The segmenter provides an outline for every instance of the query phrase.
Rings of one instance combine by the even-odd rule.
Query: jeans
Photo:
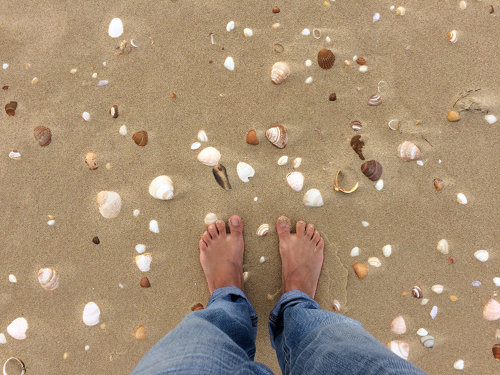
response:
[[[270,315],[269,328],[272,346],[276,351],[279,364],[283,374],[306,374],[310,375],[337,374],[389,374],[408,375],[412,374],[425,375],[423,371],[407,361],[397,356],[363,329],[361,323],[340,314],[323,310],[310,296],[298,290],[293,290],[282,295]],[[132,375],[193,374],[269,375],[274,373],[263,364],[253,361],[255,353],[255,342],[257,330],[257,315],[245,294],[237,287],[231,286],[218,289],[214,291],[205,309],[196,311],[186,316],[179,325],[159,341],[144,357],[133,371]]]

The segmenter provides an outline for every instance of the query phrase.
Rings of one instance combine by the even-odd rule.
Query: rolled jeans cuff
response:
[[[272,324],[279,327],[283,327],[283,314],[286,308],[288,307],[297,305],[299,303],[304,303],[303,307],[310,309],[321,309],[320,305],[309,295],[299,290],[295,289],[282,295],[270,314],[269,319]]]

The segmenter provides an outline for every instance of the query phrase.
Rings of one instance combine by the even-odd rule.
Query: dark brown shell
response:
[[[274,6],[272,10],[273,13],[276,14],[280,12],[280,8],[278,6]]]
[[[496,343],[498,344],[494,344],[494,346],[492,348],[493,355],[495,359],[496,360],[500,360],[500,344]]]
[[[337,98],[336,93],[331,93],[329,96],[329,100],[331,101],[335,101]]]
[[[376,181],[381,177],[383,169],[381,164],[374,160],[370,160],[362,164],[361,169],[362,173],[372,181]]]
[[[214,167],[213,168],[213,174],[216,181],[223,189],[228,190],[232,188],[228,179],[226,168],[221,164],[219,164]]]
[[[34,136],[35,138],[38,142],[41,147],[46,146],[50,144],[51,142],[51,132],[49,128],[42,126],[38,126],[34,128]]]
[[[356,61],[357,63],[357,64],[361,65],[365,65],[366,63],[366,59],[363,57],[359,57],[359,59],[358,57]]]
[[[140,131],[133,134],[132,138],[137,145],[142,146],[146,146],[148,142],[148,135],[146,131]]]
[[[117,105],[113,105],[110,109],[109,112],[112,118],[117,118],[119,115],[118,111],[118,107]]]
[[[17,107],[17,102],[13,101],[11,101],[5,105],[5,110],[8,116],[13,116],[15,115],[15,111]]]
[[[415,285],[412,289],[412,294],[415,298],[420,299],[423,297],[423,293],[421,287],[419,285]]]
[[[93,237],[92,242],[97,245],[100,244],[100,240],[99,240],[98,236],[94,236],[96,237]]]
[[[140,286],[144,288],[148,288],[152,286],[151,285],[149,279],[146,277],[142,277],[140,281]]]
[[[329,69],[333,67],[335,60],[335,56],[331,50],[325,49],[321,49],[318,53],[318,58],[317,56],[318,61],[318,65],[323,69]]]

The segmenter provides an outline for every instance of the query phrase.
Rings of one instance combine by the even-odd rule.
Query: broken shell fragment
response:
[[[362,124],[361,122],[357,120],[352,120],[354,121],[351,121],[350,125],[353,130],[358,131],[362,129]]]
[[[169,176],[163,175],[157,177],[153,179],[149,186],[149,192],[152,197],[157,199],[164,200],[171,200],[174,196],[174,190],[173,183]]]
[[[392,246],[389,244],[385,245],[382,249],[382,251],[385,257],[390,257],[390,256],[392,253]]]
[[[141,131],[134,133],[132,136],[133,141],[139,146],[146,146],[148,142],[148,133],[145,131]]]
[[[368,100],[368,105],[373,106],[377,106],[381,104],[382,104],[382,100],[380,96],[381,95],[375,94],[371,96],[370,96]]]
[[[368,266],[364,264],[360,263],[356,263],[352,266],[354,270],[359,279],[364,279],[368,274]]]
[[[400,6],[396,8],[396,14],[400,16],[404,16],[406,12],[405,8],[402,6]]]
[[[11,101],[5,105],[5,110],[8,116],[15,116],[15,112],[17,107],[17,102],[15,101]]]
[[[145,327],[142,325],[135,329],[134,334],[134,338],[141,341],[146,340],[146,332]]]
[[[247,143],[253,145],[257,145],[259,144],[259,140],[257,136],[256,131],[253,129],[247,133],[246,140]]]
[[[398,147],[398,156],[402,159],[406,161],[410,161],[418,159],[421,157],[421,153],[419,148],[413,143],[409,141],[403,141]]]
[[[288,156],[284,155],[280,157],[277,162],[278,165],[281,166],[285,165],[288,161]]]
[[[400,315],[397,315],[393,320],[391,324],[391,331],[396,334],[404,334],[406,331],[406,326],[404,318]]]
[[[494,344],[494,346],[492,348],[492,352],[495,360],[500,360],[500,344],[496,343],[498,344]]]
[[[103,217],[108,218],[113,218],[117,217],[120,211],[121,207],[121,198],[119,194],[115,192],[111,191],[100,191],[97,196],[97,201],[100,213]]]
[[[450,110],[447,115],[447,120],[450,122],[456,122],[460,120],[461,118],[458,112],[454,110]]]
[[[444,188],[444,184],[443,180],[439,179],[440,178],[435,178],[433,181],[434,187],[436,191],[440,191]]]
[[[205,216],[204,220],[204,224],[207,226],[211,225],[209,224],[213,224],[217,221],[217,217],[215,213],[209,213]]]
[[[127,134],[127,128],[125,124],[123,124],[119,129],[119,133],[124,136]]]
[[[201,142],[207,142],[208,140],[208,138],[206,132],[204,130],[200,130],[197,135],[198,140]]]
[[[446,34],[448,39],[451,43],[455,43],[457,42],[458,32],[455,30],[453,30]]]
[[[279,124],[275,126],[270,128],[266,131],[266,136],[269,141],[275,146],[278,148],[283,149],[287,145],[288,139],[288,133],[284,126]]]
[[[249,182],[249,178],[253,177],[255,173],[255,171],[252,166],[244,162],[239,162],[237,165],[237,173],[239,178],[244,182]]]
[[[234,71],[235,65],[234,60],[231,56],[227,56],[224,62],[224,67],[229,70],[232,71]]]
[[[42,288],[49,291],[54,290],[58,287],[59,283],[59,277],[58,272],[55,268],[51,267],[47,267],[49,268],[42,268],[38,270],[38,280]]]
[[[422,289],[419,285],[415,285],[412,289],[412,291],[411,291],[414,298],[421,299],[423,297],[423,293]]]
[[[362,173],[372,181],[376,181],[381,177],[383,169],[381,164],[378,162],[374,160],[369,160],[361,165],[361,169]]]
[[[97,160],[97,156],[96,154],[92,152],[88,152],[85,156],[85,158],[84,159],[90,170],[94,170],[98,168]]]
[[[318,207],[323,206],[323,201],[322,196],[319,190],[314,188],[313,189],[309,189],[304,195],[303,200],[304,205],[310,207]]]
[[[232,188],[228,179],[226,168],[221,164],[217,164],[213,169],[213,174],[216,181],[223,189],[228,190]]]
[[[422,337],[426,336],[428,335],[428,331],[426,329],[422,328],[421,328],[417,330],[417,334]]]
[[[301,157],[298,157],[294,159],[292,165],[294,169],[298,168],[301,165],[302,159]]]
[[[489,254],[487,250],[478,250],[474,253],[474,257],[478,260],[482,262],[486,262],[489,258]]]
[[[17,149],[12,150],[9,154],[9,158],[13,159],[14,160],[19,160],[21,158],[21,154],[19,153]]]
[[[285,62],[277,62],[272,66],[271,75],[271,79],[273,84],[277,85],[283,83],[289,76],[291,71],[289,65]]]
[[[431,287],[431,289],[432,291],[437,294],[441,294],[442,293],[444,289],[443,285],[437,284],[436,284]]]
[[[368,264],[374,267],[381,267],[381,262],[379,258],[377,257],[369,257],[367,263],[368,261]]]
[[[353,150],[357,153],[361,160],[365,160],[365,157],[363,156],[362,149],[364,145],[364,141],[362,140],[361,139],[361,134],[360,136],[359,134],[352,137],[350,144]]]
[[[260,236],[266,236],[268,234],[270,227],[270,225],[268,224],[261,224],[258,228],[256,232],[257,235]]]
[[[37,140],[40,146],[45,147],[43,146],[48,146],[51,142],[51,132],[49,128],[47,127],[42,126],[38,126],[34,128],[34,136],[36,140]]]
[[[287,182],[288,184],[292,189],[293,190],[297,192],[302,190],[304,182],[304,177],[302,173],[298,172],[290,172],[286,177]]]
[[[152,286],[151,285],[149,279],[146,277],[142,277],[140,281],[140,286],[144,288],[148,288]]]
[[[446,239],[442,239],[438,242],[437,246],[437,250],[443,254],[443,255],[447,255],[449,252],[449,245],[447,240]]]
[[[340,192],[346,193],[348,194],[353,192],[356,191],[359,185],[359,182],[355,182],[357,183],[351,188],[352,189],[346,190],[342,188],[338,185],[338,177],[341,172],[341,170],[340,168],[337,172],[337,173],[334,180],[334,190]]]
[[[113,18],[110,23],[108,29],[108,35],[113,38],[117,38],[121,36],[123,33],[123,25],[122,21],[118,18]]]
[[[457,202],[464,205],[468,203],[468,201],[466,197],[463,193],[458,193],[456,198]]]
[[[153,233],[159,233],[159,228],[157,220],[151,220],[149,223],[149,230]]]
[[[409,353],[409,344],[406,342],[398,340],[393,340],[387,344],[387,347],[394,353],[400,357],[406,360],[408,359]]]
[[[200,148],[201,147],[201,143],[199,142],[194,142],[191,146],[191,150],[196,150]]]
[[[118,111],[118,107],[117,105],[113,105],[110,109],[109,112],[112,118],[117,118],[119,115]]]
[[[147,272],[150,270],[152,259],[152,257],[150,253],[145,253],[143,254],[137,255],[135,258],[135,262],[138,268],[143,272]]]
[[[204,309],[204,308],[203,304],[199,303],[197,303],[192,306],[191,307],[191,311],[196,311]]]
[[[331,50],[327,49],[321,49],[318,53],[317,60],[320,67],[320,68],[325,69],[329,69],[333,67],[335,60],[335,56]]]
[[[458,359],[460,360],[455,361],[453,367],[458,370],[463,370],[464,368],[464,361],[462,359]]]
[[[93,302],[90,302],[85,305],[82,315],[82,319],[84,323],[88,326],[94,326],[98,324],[99,322],[100,314],[100,310],[97,304]]]
[[[90,116],[89,112],[83,112],[82,114],[82,118],[83,120],[88,122],[89,120],[90,122]]]
[[[434,337],[430,335],[426,335],[428,336],[421,337],[420,342],[425,346],[423,347],[429,348],[433,348],[435,341]]]
[[[221,157],[221,155],[219,151],[213,147],[207,147],[200,151],[200,152],[197,157],[198,161],[199,161],[205,165],[214,167],[218,164]]]
[[[28,328],[28,324],[27,320],[23,317],[18,317],[7,326],[7,333],[13,338],[18,340],[22,340],[26,339],[26,332]]]

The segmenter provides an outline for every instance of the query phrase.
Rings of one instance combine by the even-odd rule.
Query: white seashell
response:
[[[305,83],[308,84],[312,83],[313,79],[310,75],[309,77],[306,78]]]
[[[466,197],[463,193],[458,193],[457,196],[457,202],[464,205],[468,203],[468,201]]]
[[[83,112],[82,115],[83,120],[85,121],[89,121],[90,119],[90,114],[87,112]]]
[[[303,36],[309,36],[310,34],[310,30],[307,28],[306,28],[302,30],[301,33]]]
[[[208,138],[206,132],[204,130],[200,130],[197,135],[197,139],[201,142],[207,142],[208,140]]]
[[[0,333],[0,344],[6,344],[7,342],[5,335],[6,334]]]
[[[219,162],[221,155],[219,151],[213,147],[207,147],[200,151],[200,152],[197,157],[198,161],[199,161],[205,165],[210,166],[216,166]]]
[[[76,68],[72,68],[70,71],[71,74],[76,74],[76,73],[78,70]]]
[[[21,158],[21,154],[16,150],[14,150],[9,153],[9,158],[14,159],[12,160],[17,160]]]
[[[400,315],[398,315],[398,316],[394,318],[391,324],[391,330],[393,333],[400,334],[404,334],[406,331],[406,326],[404,318]]]
[[[494,277],[493,279],[493,283],[497,286],[500,286],[500,277]]]
[[[280,23],[275,23],[271,25],[272,30],[273,29],[276,29],[280,27]]]
[[[271,79],[274,84],[277,85],[282,83],[289,77],[290,73],[290,69],[289,65],[285,62],[277,62],[272,66],[271,75]]]
[[[248,164],[243,162],[239,162],[237,165],[237,173],[239,178],[244,182],[249,182],[249,178],[254,176],[255,172],[251,165]]]
[[[381,262],[378,257],[372,257],[368,258],[368,264],[369,264],[374,267],[381,267]]]
[[[138,244],[135,246],[135,250],[140,254],[144,253],[146,249],[146,245],[142,244]]]
[[[306,68],[307,67],[313,66],[312,65],[312,61],[309,59],[305,61]]]
[[[422,328],[421,328],[417,330],[417,334],[422,337],[426,336],[428,335],[428,331],[426,329]]]
[[[463,370],[464,368],[464,361],[462,359],[458,359],[460,360],[455,361],[453,367],[457,370]]]
[[[294,159],[292,165],[294,169],[296,169],[301,165],[302,159],[303,158],[298,157]]]
[[[451,30],[447,35],[448,39],[451,43],[455,43],[457,42],[458,34],[456,30]]]
[[[494,298],[490,298],[485,305],[483,309],[483,318],[489,321],[494,321],[500,319],[500,303],[495,299]]]
[[[154,233],[159,233],[159,229],[158,222],[155,220],[151,220],[149,224],[149,230]]]
[[[205,216],[204,220],[204,224],[208,226],[208,225],[213,224],[217,221],[217,217],[215,213],[209,213]]]
[[[362,73],[366,73],[368,70],[368,66],[366,65],[363,65],[359,66],[358,70]]]
[[[284,155],[285,156],[281,156],[278,160],[277,164],[281,166],[285,165],[288,161],[288,156]]]
[[[382,249],[384,256],[387,257],[391,256],[392,252],[392,246],[390,244],[386,244],[388,245],[385,245]]]
[[[123,33],[123,25],[122,21],[118,18],[113,18],[110,23],[108,28],[108,32],[109,36],[113,38],[117,38],[121,36]]]
[[[402,16],[404,16],[406,11],[404,7],[402,6],[400,6],[396,8],[396,14]]]
[[[261,256],[259,260],[259,261],[261,264],[265,262],[265,257],[263,256]]]
[[[252,37],[253,35],[253,30],[249,28],[245,28],[243,31],[245,37]]]
[[[233,21],[229,21],[226,26],[227,33],[228,32],[229,32],[233,30],[234,30],[235,26],[235,22]]]
[[[420,166],[423,166],[424,164],[425,163],[421,160],[417,160],[416,164]]]
[[[99,87],[107,86],[109,83],[109,81],[107,80],[100,80],[97,84],[98,88]]]
[[[287,144],[288,140],[288,133],[286,129],[283,125],[278,124],[277,126],[272,127],[267,130],[265,134],[267,139],[275,146],[281,149],[285,148]]]
[[[100,314],[100,310],[97,304],[93,302],[90,302],[85,305],[82,316],[83,322],[88,326],[94,326],[98,324],[99,322]]]
[[[443,285],[437,284],[436,284],[431,287],[431,290],[437,294],[441,294],[442,293],[444,289]]]
[[[123,124],[119,129],[119,134],[123,135],[123,136],[127,135],[127,128],[125,124]]]
[[[372,20],[374,23],[380,20],[380,15],[379,13],[375,13],[373,16]]]
[[[497,122],[497,117],[495,115],[489,114],[484,116],[485,120],[489,123],[487,124],[493,124]]]
[[[447,240],[446,239],[442,239],[438,242],[437,246],[437,250],[443,254],[443,255],[447,255],[449,252],[449,245]]]
[[[164,200],[171,200],[174,196],[174,190],[173,183],[169,176],[163,175],[157,177],[153,179],[149,186],[149,192],[152,197],[157,199]]]
[[[28,324],[26,319],[22,317],[19,317],[12,321],[7,328],[7,333],[12,337],[15,339],[20,340],[26,339],[26,332],[28,328]]]
[[[47,224],[50,226],[54,226],[55,224],[55,220],[53,219],[49,219],[51,220],[48,220]]]
[[[2,67],[3,67],[4,70],[8,68],[9,66],[9,64],[7,63],[3,63]]]
[[[328,36],[326,36],[325,39],[326,43],[330,43],[331,42],[331,38]]]
[[[353,247],[355,248],[351,249],[350,256],[352,257],[359,256],[360,251],[359,247]]]
[[[421,301],[421,304],[422,306],[427,304],[429,301],[429,299],[425,298],[424,297]]]
[[[244,271],[246,272],[243,272],[243,281],[246,282],[248,281],[249,275],[250,275],[248,271]]]
[[[433,306],[430,313],[431,318],[434,319],[436,318],[438,310],[438,307],[437,306]]]
[[[310,207],[318,207],[323,206],[323,199],[321,194],[319,190],[314,188],[313,189],[309,189],[304,195],[303,200],[304,205]]]
[[[17,279],[15,275],[11,274],[9,274],[8,278],[11,283],[17,283]]]
[[[467,5],[466,1],[463,0],[459,2],[459,7],[461,10],[465,10],[467,6]]]
[[[270,227],[270,225],[268,224],[261,224],[258,228],[256,232],[257,235],[260,236],[266,236],[268,234]]]
[[[398,340],[393,340],[387,344],[387,347],[394,353],[400,357],[406,360],[408,359],[409,353],[409,344],[406,342]]]
[[[151,263],[152,261],[152,257],[150,253],[146,253],[138,255],[135,258],[135,262],[137,266],[142,272],[146,272],[150,270]]]
[[[368,227],[369,226],[369,222],[365,221],[361,221],[362,226],[364,227]]]
[[[486,262],[489,258],[489,254],[487,250],[479,250],[474,253],[475,258],[482,262]]]
[[[100,191],[97,196],[97,201],[100,213],[103,217],[108,218],[114,218],[118,216],[121,209],[121,199],[119,194],[115,192],[111,191]]]
[[[421,153],[419,148],[414,144],[413,143],[408,141],[405,141],[399,145],[398,148],[398,156],[404,160],[406,161],[410,161],[418,159],[421,157]]]
[[[224,65],[228,70],[233,71],[234,71],[235,66],[233,58],[230,56],[228,56],[225,60]]]
[[[140,210],[138,209],[134,209],[133,214],[134,217],[136,217],[140,214]]]
[[[43,289],[50,291],[50,290],[54,290],[58,287],[59,283],[59,277],[58,272],[55,268],[51,267],[47,267],[49,268],[42,268],[38,270],[38,280]]]
[[[302,190],[304,182],[304,176],[299,172],[290,172],[286,177],[287,182],[288,184],[292,189],[293,190],[297,192]]]
[[[191,146],[191,150],[196,150],[200,148],[201,147],[201,143],[199,142],[194,142]]]

